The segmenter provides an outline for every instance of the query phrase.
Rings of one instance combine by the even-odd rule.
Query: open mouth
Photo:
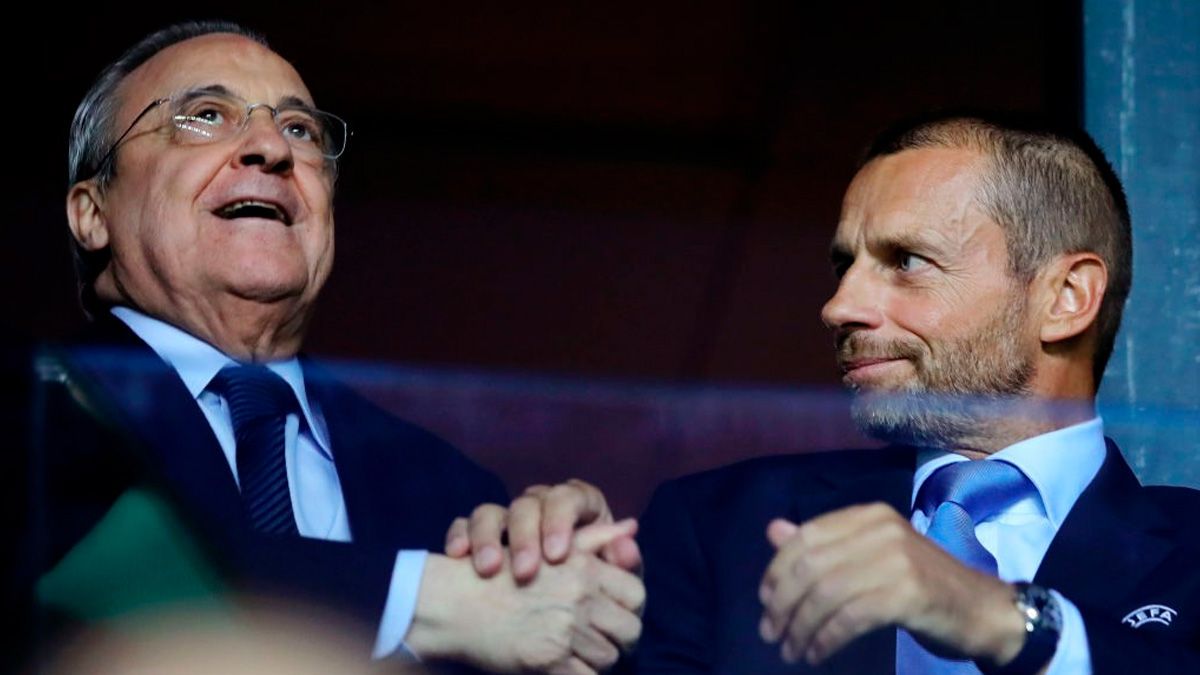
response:
[[[244,218],[253,218],[275,220],[286,225],[291,225],[291,216],[280,206],[271,202],[252,200],[239,200],[230,203],[212,212],[219,217],[228,220]]]

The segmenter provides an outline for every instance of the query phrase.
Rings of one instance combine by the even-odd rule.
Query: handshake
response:
[[[416,607],[404,644],[425,662],[453,661],[500,673],[536,672],[557,675],[590,675],[609,668],[635,644],[641,632],[640,616],[646,593],[640,576],[641,556],[634,538],[638,524],[632,518],[615,523],[603,496],[597,489],[578,480],[552,487],[532,486],[508,508],[490,504],[478,507],[469,518],[458,518],[447,533],[446,555],[430,555],[426,563]]]

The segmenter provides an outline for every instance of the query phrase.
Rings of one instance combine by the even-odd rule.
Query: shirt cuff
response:
[[[407,657],[415,660],[415,656],[404,647],[403,639],[410,627],[417,603],[421,580],[428,552],[423,550],[401,550],[397,554],[386,602],[380,622],[372,657],[376,659],[386,658],[399,652]]]
[[[1062,628],[1056,650],[1047,668],[1046,675],[1089,675],[1093,672],[1084,621],[1077,607],[1059,593],[1051,589],[1050,592],[1059,604],[1062,616]]]

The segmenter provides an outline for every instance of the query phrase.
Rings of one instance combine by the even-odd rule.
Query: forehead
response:
[[[877,238],[940,238],[963,239],[972,237],[980,227],[988,225],[999,228],[979,207],[976,200],[984,156],[977,151],[959,148],[922,148],[907,150],[873,159],[857,174],[847,190],[834,242],[836,249],[852,250]]]
[[[311,96],[296,70],[282,57],[260,44],[244,36],[218,33],[192,38],[167,47],[138,67],[125,78],[120,87],[121,119],[127,122],[152,100],[190,89],[212,85],[221,85],[233,93],[251,102],[276,103],[285,97],[294,97],[311,104]]]

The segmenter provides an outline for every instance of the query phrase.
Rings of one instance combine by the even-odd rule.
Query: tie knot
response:
[[[958,462],[939,468],[924,482],[917,496],[916,507],[931,517],[941,504],[951,502],[962,507],[976,523],[1006,508],[1036,490],[1031,482],[1016,466],[1001,460],[977,460]]]
[[[226,366],[214,377],[210,386],[224,397],[229,405],[235,428],[258,419],[285,415],[298,410],[298,403],[291,387],[279,376],[261,364]]]

